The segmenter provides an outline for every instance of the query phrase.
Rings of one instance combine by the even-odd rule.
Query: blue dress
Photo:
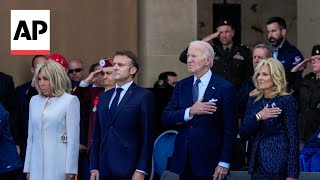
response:
[[[270,99],[262,98],[255,102],[254,103],[255,97],[249,98],[247,110],[242,128],[240,130],[240,136],[242,140],[253,138],[253,142],[252,151],[249,164],[249,174],[252,174],[251,179],[265,179],[269,180],[276,179],[284,179],[287,177],[291,177],[298,178],[299,174],[299,142],[296,110],[297,112],[297,104],[295,99],[289,95],[284,96],[280,96]],[[255,115],[265,107],[267,104],[269,108],[274,107],[279,107],[282,111],[279,117],[262,120],[258,122]]]

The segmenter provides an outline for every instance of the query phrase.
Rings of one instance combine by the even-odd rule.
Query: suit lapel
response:
[[[204,96],[204,100],[202,101],[207,102],[213,98],[216,91],[216,79],[214,74],[212,73],[209,83],[205,91]]]
[[[185,105],[187,106],[185,107],[191,107],[193,104],[193,100],[192,96],[193,98],[192,90],[194,78],[194,76],[191,76],[188,81],[187,80],[185,84],[182,84],[181,89],[181,91],[184,93],[180,93],[183,95],[182,101],[183,100]]]
[[[124,96],[121,100],[117,108],[114,116],[111,120],[111,123],[113,123],[116,118],[121,110],[122,110],[123,107],[134,93],[134,91],[137,86],[134,82],[133,82],[129,88],[128,89]],[[108,111],[109,113],[109,118],[110,116],[110,111]]]
[[[105,92],[102,92],[100,96],[98,108],[101,108],[101,112],[103,113],[100,114],[100,118],[104,118],[105,122],[107,122],[107,120],[111,121],[111,117],[109,109],[109,104],[113,93],[115,89],[114,88],[110,90]],[[102,94],[102,93],[106,93],[105,96],[103,95]],[[106,125],[106,123],[103,124]],[[105,117],[104,115],[105,113]]]

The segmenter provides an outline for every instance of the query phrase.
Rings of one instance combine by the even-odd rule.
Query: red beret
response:
[[[98,69],[101,69],[105,67],[111,67],[114,65],[112,63],[113,59],[111,58],[104,58],[106,59],[102,59],[99,61],[99,65]]]
[[[48,60],[52,60],[57,62],[65,68],[67,69],[68,67],[68,63],[66,59],[66,58],[59,54],[53,54],[55,55],[51,55],[48,59]]]

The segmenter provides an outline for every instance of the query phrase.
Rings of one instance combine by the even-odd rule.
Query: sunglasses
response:
[[[78,72],[77,73],[82,71],[82,68],[78,68],[76,69],[69,69],[68,72],[70,74],[74,72]]]

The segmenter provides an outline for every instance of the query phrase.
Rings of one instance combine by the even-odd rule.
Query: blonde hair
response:
[[[274,84],[274,87],[272,87],[270,96],[273,98],[277,96],[289,95],[288,94],[290,93],[287,93],[287,84],[285,72],[284,68],[280,61],[273,58],[270,58],[266,60],[265,59],[260,61],[255,70],[254,74],[252,78],[255,86],[259,93],[258,94],[255,100],[256,101],[262,98],[263,97],[263,93],[262,90],[259,89],[257,79],[259,72],[259,71],[263,66],[267,66],[269,68],[270,74],[271,77]]]
[[[39,86],[39,82],[38,77],[40,72],[44,73],[44,76],[49,80],[52,90],[52,96],[56,96],[55,97],[63,95],[65,92],[69,93],[71,89],[71,82],[68,76],[64,67],[63,67],[58,63],[54,61],[46,61],[37,65],[37,69],[36,67],[34,78],[33,76],[35,82],[35,86],[39,94],[43,96]]]

